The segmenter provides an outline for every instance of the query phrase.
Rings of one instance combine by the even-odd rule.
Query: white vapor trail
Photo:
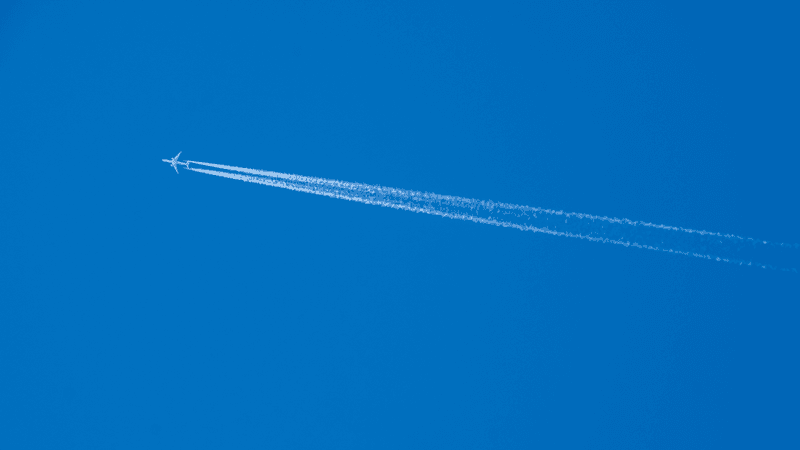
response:
[[[194,161],[189,161],[188,170],[211,175],[369,204],[475,222],[561,236],[678,254],[729,263],[754,266],[797,273],[798,260],[800,260],[800,245],[776,243],[732,235],[580,213],[575,213],[429,193],[372,185],[288,174]],[[220,169],[214,170],[191,167],[192,165]]]

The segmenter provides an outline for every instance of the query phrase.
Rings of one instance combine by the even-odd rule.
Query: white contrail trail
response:
[[[372,185],[288,174],[194,161],[189,161],[188,170],[222,177],[369,204],[518,229],[587,240],[679,254],[717,261],[795,272],[800,254],[800,245],[783,244],[732,235],[587,214],[575,213],[451,196]],[[211,167],[219,170],[193,168],[192,165]]]

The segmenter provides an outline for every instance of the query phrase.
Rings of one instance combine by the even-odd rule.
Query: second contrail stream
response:
[[[615,218],[494,202],[372,185],[266,171],[188,160],[188,170],[201,173],[340,199],[463,220],[559,236],[678,254],[740,265],[748,265],[797,273],[800,245],[777,243],[731,235]],[[191,167],[202,166],[210,169]]]

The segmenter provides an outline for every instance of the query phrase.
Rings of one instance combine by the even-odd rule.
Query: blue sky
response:
[[[710,448],[798,446],[798,276],[415,214],[184,172],[178,176],[160,160],[180,152],[189,159],[660,223],[799,244],[798,219],[798,8],[790,3],[673,2],[655,6],[636,3],[414,2],[142,2],[18,2],[0,7],[0,416],[0,448]]]

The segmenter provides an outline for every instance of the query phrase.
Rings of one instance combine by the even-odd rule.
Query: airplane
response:
[[[177,167],[177,165],[182,165],[188,168],[190,163],[186,162],[182,162],[177,160],[177,159],[180,155],[183,152],[181,151],[175,157],[170,160],[166,159],[162,159],[163,162],[167,162],[168,163],[175,169],[176,173],[179,173]]]

